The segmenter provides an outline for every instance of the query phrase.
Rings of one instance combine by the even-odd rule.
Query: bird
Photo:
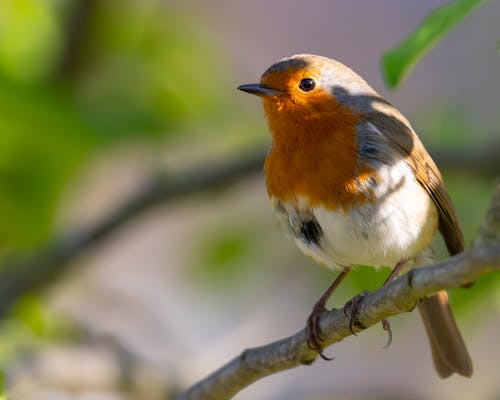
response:
[[[401,112],[380,95],[360,76],[344,64],[331,58],[309,54],[297,54],[277,61],[263,73],[259,83],[240,85],[237,89],[261,97],[272,140],[264,165],[267,190],[274,213],[287,233],[302,252],[322,266],[341,273],[314,306],[306,326],[308,345],[326,359],[322,351],[319,318],[326,309],[326,303],[336,288],[354,266],[391,267],[392,271],[386,282],[413,268],[434,262],[433,241],[439,230],[450,256],[461,252],[465,245],[459,221],[439,170],[409,122]],[[453,316],[446,291],[442,290],[420,302],[418,306],[430,344],[433,362],[438,375],[444,379],[454,373],[467,377],[472,375],[473,368],[471,358]],[[355,314],[364,295],[359,295],[345,305],[344,311],[350,314],[351,331],[357,322]],[[384,319],[383,327],[390,332],[390,325]]]

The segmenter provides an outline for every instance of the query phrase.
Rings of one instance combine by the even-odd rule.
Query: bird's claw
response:
[[[359,311],[359,307],[362,301],[366,296],[370,292],[364,291],[357,295],[347,302],[344,306],[344,314],[349,320],[349,326],[350,330],[353,335],[357,336],[354,328],[356,327],[360,329],[366,329],[366,326],[359,321],[357,317],[358,311]]]
[[[389,321],[386,319],[384,319],[381,321],[383,329],[387,332],[388,336],[387,342],[385,346],[383,347],[384,349],[389,347],[391,345],[392,341],[392,332]]]
[[[364,291],[356,296],[345,304],[344,309],[344,314],[349,320],[349,326],[350,330],[353,335],[357,336],[357,335],[354,329],[356,327],[360,329],[366,329],[366,326],[360,322],[357,318],[357,312],[358,314],[360,304],[369,292],[368,291]],[[392,342],[392,332],[389,321],[386,318],[381,321],[384,330],[388,335],[388,339],[386,344],[383,348],[388,348]]]
[[[328,310],[323,306],[315,306],[307,320],[306,328],[307,342],[308,347],[312,350],[316,351],[321,358],[327,361],[330,361],[334,359],[334,357],[326,357],[319,342],[325,340],[321,335],[319,327],[319,321],[322,314]]]

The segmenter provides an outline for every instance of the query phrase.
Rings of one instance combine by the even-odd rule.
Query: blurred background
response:
[[[445,1],[278,1],[184,0],[1,0],[0,11],[0,369],[4,372],[7,392],[11,399],[108,399],[113,400],[168,399],[244,350],[290,335],[303,327],[312,306],[336,275],[313,264],[288,242],[272,219],[260,166],[270,140],[259,100],[235,91],[239,84],[256,82],[268,66],[281,57],[306,52],[333,57],[351,66],[410,119],[442,171],[470,244],[489,204],[500,159],[500,57],[496,48],[500,35],[500,2],[491,2],[479,8],[428,55],[397,90],[387,91],[380,73],[380,56],[416,28],[424,17]],[[408,399],[499,399],[497,333],[500,329],[500,279],[490,274],[470,289],[452,291],[451,300],[474,361],[475,374],[470,380],[454,377],[442,381],[435,375],[423,328],[415,312],[391,318],[394,339],[391,348],[382,349],[387,338],[381,329],[370,329],[327,350],[336,360],[280,373],[259,381],[236,396],[237,400]],[[330,303],[338,307],[361,290],[378,288],[389,272],[361,268],[345,281]]]

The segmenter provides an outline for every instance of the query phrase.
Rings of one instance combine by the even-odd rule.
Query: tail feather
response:
[[[418,307],[425,326],[431,347],[434,364],[437,372],[440,377],[445,378],[449,376],[454,372],[466,377],[471,377],[473,370],[471,359],[456,323],[449,305],[447,292],[443,290],[421,302]]]

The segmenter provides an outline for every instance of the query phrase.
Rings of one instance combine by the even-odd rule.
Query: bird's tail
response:
[[[427,334],[430,344],[435,368],[438,374],[441,378],[445,378],[449,376],[454,372],[466,377],[471,377],[473,371],[472,362],[460,332],[457,326],[449,304],[447,292],[443,290],[428,298],[419,303],[418,308],[424,323]]]

